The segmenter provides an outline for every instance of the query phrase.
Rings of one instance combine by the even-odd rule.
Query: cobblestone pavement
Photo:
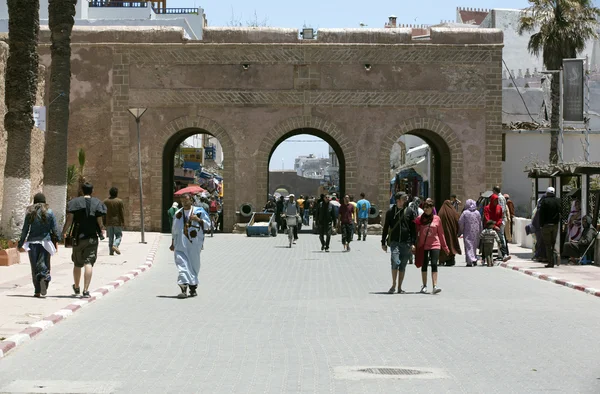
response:
[[[20,264],[7,267],[0,267],[0,338],[8,337],[19,332],[31,324],[55,312],[75,300],[71,297],[73,280],[73,264],[71,260],[72,249],[59,245],[58,254],[52,257],[51,264],[52,281],[46,298],[40,299],[32,297],[34,292],[31,276],[31,270],[28,256],[26,252],[21,253],[21,260]],[[90,291],[92,291],[142,264],[151,246],[160,234],[156,233],[146,233],[146,244],[140,244],[140,232],[124,232],[120,255],[109,256],[108,245],[108,240],[101,241],[98,250],[98,259],[95,265]],[[83,288],[83,273],[80,285]]]
[[[537,392],[600,393],[600,373],[597,368],[597,333],[600,326],[600,305],[597,298],[500,268],[441,267],[439,284],[444,290],[437,296],[416,294],[421,284],[417,268],[409,265],[404,288],[413,294],[383,295],[390,286],[389,255],[380,250],[379,237],[372,236],[365,242],[354,242],[351,253],[341,253],[340,236],[334,237],[332,253],[322,253],[316,236],[303,234],[293,249],[284,248],[287,238],[248,238],[244,236],[219,234],[205,243],[199,298],[177,300],[176,270],[168,250],[169,239],[164,236],[153,269],[90,308],[86,308],[0,361],[0,392],[239,393],[533,393]],[[365,373],[351,374],[345,368],[375,366],[425,368],[434,371],[423,378],[374,378]]]

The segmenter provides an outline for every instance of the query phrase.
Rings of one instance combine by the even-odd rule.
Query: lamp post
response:
[[[129,111],[135,119],[137,127],[138,156],[139,178],[140,202],[140,209],[141,231],[141,243],[145,243],[145,234],[143,204],[143,183],[142,176],[141,153],[140,128],[140,120],[143,115],[147,110],[147,108],[130,108]]]

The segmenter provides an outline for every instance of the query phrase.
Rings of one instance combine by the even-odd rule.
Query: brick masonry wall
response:
[[[69,156],[73,158],[79,145],[87,149],[89,175],[97,186],[95,194],[104,196],[112,184],[118,186],[127,205],[127,228],[139,228],[137,141],[135,122],[127,112],[128,107],[143,106],[149,108],[141,123],[146,228],[160,230],[162,217],[163,155],[166,141],[196,132],[207,132],[216,136],[224,147],[226,229],[231,230],[236,219],[235,212],[242,203],[250,202],[256,207],[263,206],[267,193],[269,155],[280,140],[301,129],[315,133],[340,149],[346,165],[346,192],[357,194],[364,190],[380,207],[386,207],[389,199],[389,157],[392,145],[402,134],[417,132],[443,144],[451,163],[451,188],[461,199],[472,198],[501,180],[501,67],[502,44],[433,45],[421,43],[392,45],[344,44],[216,44],[190,43],[184,44],[76,43],[72,46],[75,60],[73,90],[78,92],[72,103]]]

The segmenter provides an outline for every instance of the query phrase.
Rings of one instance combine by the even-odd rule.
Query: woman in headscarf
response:
[[[575,195],[573,201],[571,205],[571,209],[568,217],[567,230],[567,241],[578,241],[582,234],[581,204],[579,196]]]
[[[492,194],[490,197],[490,202],[484,209],[484,215],[486,223],[491,220],[495,223],[493,228],[498,234],[501,239],[503,235],[500,232],[500,228],[502,227],[503,219],[503,211],[501,207],[498,202],[498,195]],[[506,256],[502,255],[502,250],[500,247],[498,250],[499,257],[504,261],[508,261],[511,257],[507,254]]]
[[[27,208],[23,227],[20,239],[18,243],[18,248],[23,248],[28,252],[31,268],[32,280],[34,287],[34,297],[40,298],[46,296],[48,287],[51,280],[50,270],[51,268],[50,260],[52,255],[56,254],[56,243],[60,237],[55,216],[51,209],[47,206],[45,196],[41,193],[37,193],[34,197],[34,203]]]
[[[596,230],[591,226],[592,218],[589,214],[583,217],[582,223],[583,230],[578,241],[571,240],[564,243],[562,257],[569,257],[569,264],[578,264],[580,259],[594,240],[596,236]]]
[[[477,257],[476,250],[479,244],[479,239],[483,228],[481,215],[477,209],[476,201],[468,199],[465,204],[465,209],[462,213],[459,220],[459,236],[463,235],[467,267],[477,266]]]
[[[446,200],[440,209],[439,216],[441,220],[444,232],[445,239],[448,245],[449,253],[442,253],[440,260],[446,266],[455,266],[455,255],[462,254],[458,238],[459,230],[459,215],[450,200]]]
[[[545,198],[545,195],[538,200],[536,207],[533,211],[532,221],[531,226],[533,230],[534,246],[534,254],[532,260],[540,262],[547,262],[545,243],[544,243],[542,235],[542,229],[540,223],[539,212],[539,208],[543,199]]]

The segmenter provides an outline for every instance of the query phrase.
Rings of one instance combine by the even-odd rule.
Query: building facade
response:
[[[68,158],[73,162],[79,146],[87,150],[87,176],[95,183],[98,195],[105,195],[111,186],[117,186],[126,203],[128,228],[139,228],[137,151],[135,122],[126,109],[133,107],[149,108],[141,121],[146,226],[153,230],[167,229],[166,209],[172,204],[174,155],[178,145],[192,134],[207,133],[219,140],[223,148],[224,208],[224,230],[231,231],[238,220],[236,212],[243,203],[261,207],[269,193],[269,158],[277,145],[294,134],[311,134],[330,143],[340,163],[340,193],[369,192],[377,206],[385,208],[389,201],[389,161],[392,145],[404,134],[416,135],[431,146],[436,158],[435,197],[439,204],[453,191],[462,199],[501,181],[501,68],[502,32],[492,29],[457,30],[432,27],[430,40],[414,42],[410,29],[320,29],[317,40],[299,40],[296,29],[250,28],[205,28],[202,41],[185,40],[183,30],[138,28],[133,35],[117,29],[75,29],[73,33],[73,74]],[[50,64],[48,40],[40,43],[41,63]]]

